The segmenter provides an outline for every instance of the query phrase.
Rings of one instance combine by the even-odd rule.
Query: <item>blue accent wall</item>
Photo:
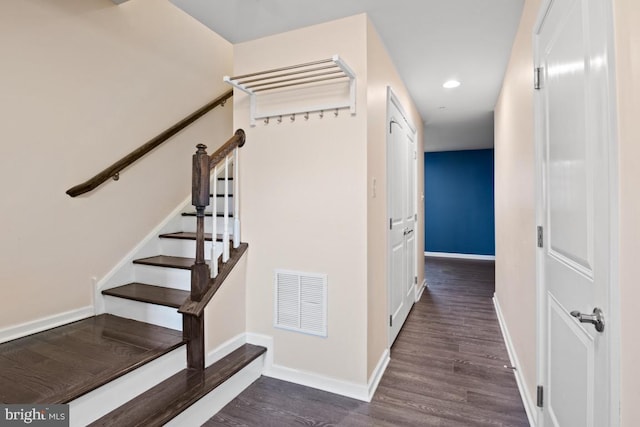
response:
[[[494,212],[494,149],[434,152],[425,153],[424,159],[425,199],[425,250],[429,252],[440,252],[485,255],[495,255]]]

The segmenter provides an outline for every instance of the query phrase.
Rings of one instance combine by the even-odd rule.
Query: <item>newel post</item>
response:
[[[197,151],[193,156],[192,191],[192,203],[196,210],[197,225],[196,232],[196,254],[195,263],[191,268],[191,299],[195,301],[200,301],[207,288],[211,276],[209,267],[204,258],[204,242],[205,244],[204,230],[205,208],[209,204],[210,196],[210,176],[209,157],[206,151],[206,146],[202,144],[197,144]]]

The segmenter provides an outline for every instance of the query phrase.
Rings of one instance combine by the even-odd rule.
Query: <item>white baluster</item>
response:
[[[234,150],[233,159],[233,164],[234,170],[233,174],[234,188],[233,192],[234,200],[234,208],[233,212],[234,216],[233,241],[233,247],[238,248],[240,244],[240,221],[239,216],[240,212],[239,205],[240,196],[239,185],[239,155],[239,149],[237,146]]]
[[[230,251],[229,242],[230,240],[229,223],[229,158],[230,156],[226,156],[224,162],[224,177],[225,175],[224,184],[224,214],[223,243],[223,262],[228,262],[230,255]]]
[[[213,177],[214,183],[212,187],[213,188],[212,219],[212,240],[211,259],[210,264],[211,277],[213,278],[217,277],[218,273],[218,258],[220,254],[217,243],[217,196],[218,192],[217,188],[218,180],[218,173],[219,173],[217,165],[214,168]]]

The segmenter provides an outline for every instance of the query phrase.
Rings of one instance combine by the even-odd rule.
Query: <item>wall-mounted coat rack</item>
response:
[[[325,112],[333,112],[337,118],[339,109],[349,109],[353,116],[356,112],[356,78],[354,72],[337,54],[329,59],[294,65],[248,74],[233,77],[225,76],[224,81],[248,94],[250,98],[250,126],[255,126],[257,120],[264,120],[265,125],[269,123],[269,118],[277,118],[277,122],[281,124],[283,116],[289,116],[290,121],[294,122],[297,114],[302,114],[307,121],[310,113],[320,113],[318,117],[323,118]],[[268,96],[275,96],[278,101],[271,104],[271,108],[266,111],[259,109],[259,98],[264,100]],[[347,86],[347,91],[343,94],[330,93],[331,87],[336,85]],[[292,90],[297,92],[300,99],[291,94]]]

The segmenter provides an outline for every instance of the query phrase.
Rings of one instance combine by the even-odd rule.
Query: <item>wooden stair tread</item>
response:
[[[180,215],[185,216],[195,217],[198,214],[195,212],[184,212]],[[211,217],[214,215],[210,212],[206,212],[205,215],[207,217]],[[224,217],[224,213],[217,213],[216,216],[219,217]],[[229,213],[228,216],[231,218],[233,218],[233,213]]]
[[[186,240],[196,240],[196,232],[176,232],[174,233],[170,233],[162,234],[158,237],[162,238],[166,238]],[[204,233],[205,241],[212,241],[212,233]],[[223,238],[222,234],[217,234],[216,241],[221,242]]]
[[[184,344],[182,332],[108,314],[103,314],[4,343],[0,345],[0,402],[7,404],[25,403],[42,404],[67,403],[167,353]]]
[[[162,426],[224,382],[260,356],[266,352],[265,348],[249,344],[245,344],[203,371],[185,369],[145,392],[94,422],[89,426],[109,426],[118,425],[151,427],[152,426]]]
[[[132,262],[135,264],[148,265],[155,266],[190,270],[192,265],[195,263],[195,258],[177,257],[173,256],[159,255],[145,258],[137,259]]]
[[[134,282],[129,284],[101,291],[102,294],[121,298],[164,306],[178,308],[183,304],[190,295],[189,291],[139,283]]]

